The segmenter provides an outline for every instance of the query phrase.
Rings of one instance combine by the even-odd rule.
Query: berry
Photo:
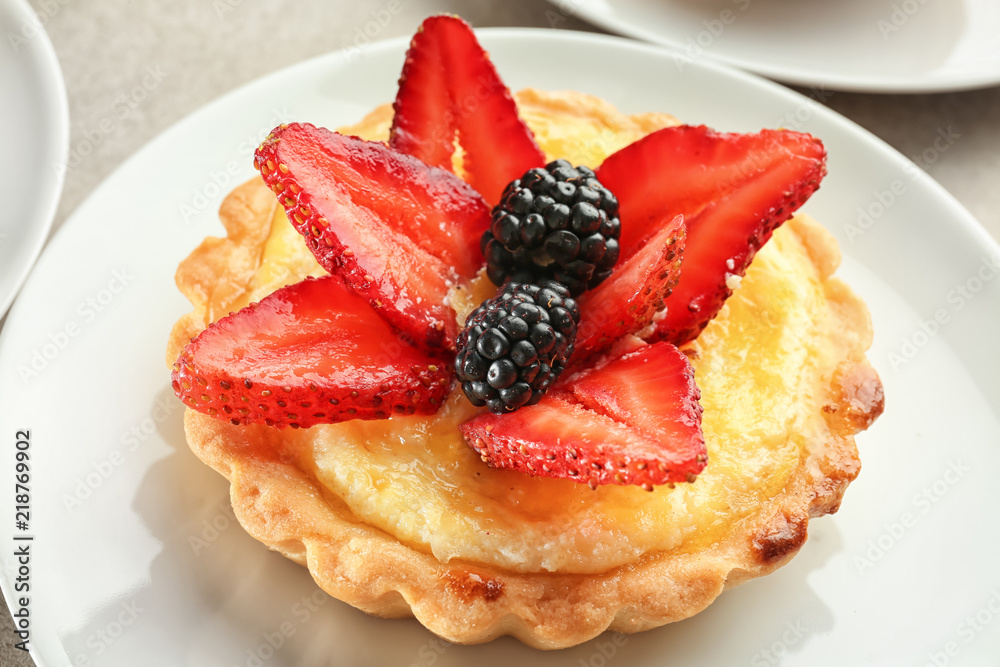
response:
[[[403,69],[394,106],[395,112],[390,138],[391,148],[416,157],[431,166],[452,170],[456,143],[462,148],[462,168],[468,181],[492,205],[497,202],[505,185],[529,168],[544,164],[545,159],[531,131],[519,116],[515,102],[468,24],[456,16],[440,15],[426,19],[412,40]]]
[[[601,283],[609,276],[619,256],[618,239],[621,231],[617,199],[595,176],[593,171],[584,166],[574,168],[568,161],[559,159],[542,168],[531,169],[508,185],[499,204],[493,209],[490,229],[485,232],[481,241],[490,279],[498,286],[508,279],[520,282],[554,280],[567,286],[573,296],[577,296]]]
[[[262,300],[215,322],[187,345],[174,367],[171,385],[184,404],[198,411],[239,424],[260,423],[276,427],[300,427],[358,419],[384,419],[393,414],[434,414],[452,387],[447,366],[401,340],[394,330],[336,276],[323,276],[281,288]]]
[[[525,284],[510,282],[493,298],[486,301],[470,314],[458,339],[455,372],[468,399],[476,406],[486,406],[494,413],[508,412],[538,402],[548,388],[562,372],[573,350],[580,314],[576,303],[566,288],[557,283]]]
[[[381,143],[364,141],[305,124],[294,123],[276,128],[255,152],[255,166],[283,205],[289,220],[305,238],[308,246],[326,271],[342,276],[347,285],[366,298],[379,314],[418,344],[428,349],[450,348],[457,333],[455,315],[446,298],[452,284],[473,277],[481,265],[475,249],[488,222],[488,208],[476,191],[449,172],[426,166],[417,159],[396,152]]]
[[[583,359],[594,353],[603,351],[625,336],[636,333],[650,324],[659,311],[663,311],[665,299],[669,296],[683,274],[682,259],[685,246],[685,228],[681,216],[677,216],[669,224],[663,225],[645,246],[618,266],[605,282],[580,297],[579,304],[582,316],[576,346],[576,357]]]
[[[467,441],[492,466],[517,470],[531,475],[567,479],[596,486],[605,484],[640,485],[652,491],[652,485],[693,480],[706,466],[707,454],[701,427],[700,393],[694,382],[693,371],[685,356],[670,343],[662,342],[651,345],[641,345],[616,358],[591,367],[561,381],[539,402],[508,415],[482,414],[459,427]]]
[[[718,312],[732,291],[727,284],[728,276],[743,276],[751,260],[775,229],[785,221],[815,192],[826,172],[826,152],[821,142],[808,134],[789,131],[765,130],[755,134],[717,133],[705,127],[680,126],[661,129],[609,156],[596,171],[598,178],[619,196],[622,221],[626,221],[621,238],[622,259],[632,256],[666,219],[681,214],[687,226],[684,267],[679,283],[666,303],[667,315],[658,323],[652,338],[669,340],[679,345],[694,338]]]

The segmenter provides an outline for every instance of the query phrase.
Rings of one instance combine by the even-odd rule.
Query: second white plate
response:
[[[66,167],[69,136],[69,117],[65,88],[56,55],[39,18],[23,0],[0,3],[0,32],[4,43],[0,49],[0,126],[5,130],[4,151],[6,158],[0,166],[0,201],[4,202],[4,213],[0,220],[0,319],[10,305],[39,254],[51,227],[62,188]]]
[[[564,15],[574,14],[614,32],[678,49],[673,67],[684,68],[691,62],[708,57],[782,81],[837,90],[894,93],[935,92],[983,87],[1000,83],[1000,4],[992,0],[837,0],[830,2],[814,0],[551,0]],[[550,17],[550,23],[558,24],[558,17]]]

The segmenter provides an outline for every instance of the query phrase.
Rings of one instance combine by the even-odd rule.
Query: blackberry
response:
[[[596,177],[592,170],[584,166],[574,168],[568,161],[559,159],[542,168],[531,169],[507,186],[498,205],[493,209],[491,226],[482,237],[481,246],[487,261],[487,274],[495,284],[502,285],[505,280],[526,283],[554,280],[566,286],[574,297],[596,286],[609,276],[619,256],[620,225],[617,199]]]
[[[541,284],[527,284],[508,282],[497,296],[486,301],[468,316],[465,327],[458,337],[455,370],[466,396],[476,406],[486,406],[494,413],[511,412],[524,405],[537,403],[554,380],[560,375],[572,353],[580,316],[576,302],[565,287],[558,283],[547,281]]]

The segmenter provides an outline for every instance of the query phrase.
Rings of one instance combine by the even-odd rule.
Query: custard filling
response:
[[[765,501],[779,493],[811,443],[826,441],[830,431],[821,409],[831,401],[827,389],[836,364],[850,353],[852,343],[840,335],[839,319],[828,304],[829,276],[838,258],[813,256],[816,236],[827,232],[801,214],[781,227],[757,257],[720,314],[687,348],[701,391],[709,465],[694,483],[659,487],[650,493],[636,487],[605,486],[593,491],[586,485],[488,468],[462,438],[457,426],[477,413],[457,388],[437,415],[316,426],[297,452],[299,467],[311,473],[327,492],[347,503],[355,517],[444,562],[456,559],[490,564],[517,572],[601,573],[651,552],[688,548],[718,539]],[[530,90],[517,94],[520,111],[549,158],[564,157],[577,164],[597,166],[606,156],[651,131],[677,122],[665,114],[624,115],[599,99],[578,94],[568,99]],[[236,309],[306,276],[324,273],[277,205],[258,269]],[[382,106],[361,123],[341,131],[371,139],[387,139],[391,110]],[[467,293],[452,293],[461,320],[489,291],[482,279]]]

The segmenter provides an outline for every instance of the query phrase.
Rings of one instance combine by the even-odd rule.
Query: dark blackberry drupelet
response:
[[[526,283],[553,280],[565,285],[575,297],[600,283],[609,276],[619,256],[620,222],[618,216],[618,202],[614,195],[598,181],[593,171],[584,166],[574,168],[567,160],[556,160],[545,167],[531,169],[507,186],[498,205],[493,209],[491,227],[483,235],[481,245],[486,258],[488,275],[495,284],[502,285],[505,280]]]
[[[465,327],[458,337],[455,370],[466,396],[476,406],[486,406],[494,413],[511,412],[524,405],[537,403],[551,384],[560,375],[572,353],[580,316],[576,302],[565,287],[555,282],[547,281],[541,284],[507,283],[497,296],[486,301],[468,316]]]

